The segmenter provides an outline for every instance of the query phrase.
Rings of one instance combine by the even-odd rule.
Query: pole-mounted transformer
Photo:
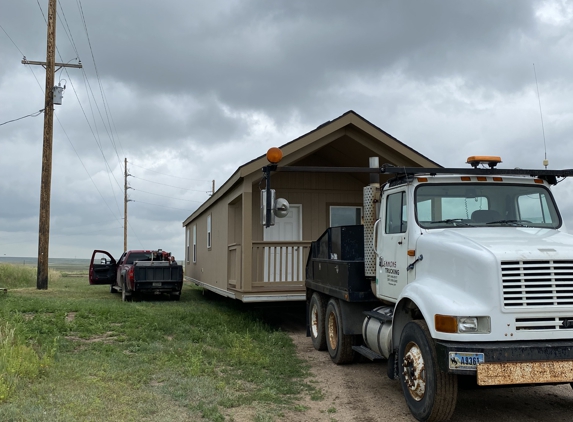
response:
[[[59,85],[58,86],[54,86],[52,90],[53,92],[53,104],[56,105],[62,105],[63,96],[63,92],[65,89],[65,84],[64,87],[63,87]]]

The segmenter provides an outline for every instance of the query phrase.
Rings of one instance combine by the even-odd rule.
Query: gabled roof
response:
[[[292,165],[313,154],[317,154],[322,151],[323,158],[335,165],[344,166],[364,166],[363,162],[353,162],[360,154],[354,155],[343,146],[350,139],[357,142],[354,149],[359,150],[369,149],[376,152],[394,165],[402,165],[414,167],[441,167],[441,166],[398,140],[358,114],[351,110],[336,118],[322,124],[315,129],[279,147],[283,153],[283,158],[279,166]],[[183,222],[184,226],[194,219],[218,200],[235,185],[246,177],[256,172],[261,172],[262,167],[267,165],[266,155],[261,155],[239,167],[227,181],[205,202]],[[323,147],[328,145],[332,147],[328,149]]]

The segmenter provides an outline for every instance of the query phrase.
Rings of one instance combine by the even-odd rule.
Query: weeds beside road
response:
[[[307,365],[297,358],[292,342],[286,333],[264,323],[258,312],[233,301],[205,300],[200,289],[185,285],[180,302],[173,302],[166,299],[143,298],[132,303],[121,302],[120,297],[109,293],[109,286],[89,286],[86,277],[51,277],[48,291],[36,290],[34,275],[31,282],[23,280],[21,274],[0,278],[0,287],[8,288],[8,294],[0,294],[0,375],[9,368],[9,377],[0,378],[0,421],[178,421],[198,420],[221,421],[279,421],[284,413],[305,412],[296,404],[301,396],[318,396],[312,387],[303,381],[308,374]],[[22,350],[16,357],[13,350]],[[2,398],[2,378],[5,392]]]

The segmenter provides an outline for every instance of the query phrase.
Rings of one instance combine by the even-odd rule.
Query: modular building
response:
[[[273,173],[272,186],[291,205],[286,218],[276,218],[274,226],[265,229],[260,221],[261,190],[264,186],[261,169],[269,163],[264,154],[238,168],[233,174],[214,194],[183,222],[185,233],[185,279],[216,293],[246,302],[305,301],[305,268],[311,242],[319,237],[328,227],[361,224],[363,189],[369,182],[369,173]],[[379,157],[379,162],[408,167],[440,167],[436,163],[394,138],[353,111],[349,111],[280,147],[284,155],[278,166],[369,167],[369,157]]]

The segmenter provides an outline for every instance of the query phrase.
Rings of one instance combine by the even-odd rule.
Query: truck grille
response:
[[[524,307],[558,307],[573,306],[573,261],[506,261],[501,263],[504,306],[513,308]]]
[[[573,328],[573,316],[568,317],[545,317],[523,318],[516,318],[516,330],[554,330],[569,329]]]

